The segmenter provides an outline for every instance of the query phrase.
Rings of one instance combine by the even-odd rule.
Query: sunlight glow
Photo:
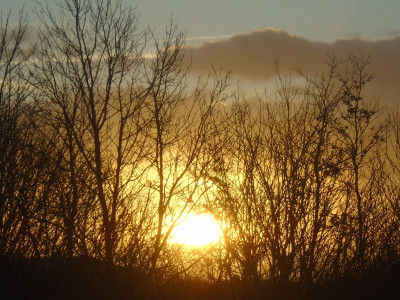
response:
[[[215,219],[210,215],[203,214],[199,215],[195,214],[189,214],[189,216],[179,224],[175,227],[171,233],[171,243],[177,243],[184,244],[188,246],[200,247],[218,242],[221,236],[221,232],[219,227]]]

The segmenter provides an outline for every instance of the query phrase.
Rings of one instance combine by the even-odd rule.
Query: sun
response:
[[[176,243],[183,244],[189,246],[199,247],[211,244],[216,243],[220,240],[221,234],[220,228],[215,219],[211,215],[205,214],[193,214],[188,215],[182,222],[175,227],[171,233],[171,242]]]

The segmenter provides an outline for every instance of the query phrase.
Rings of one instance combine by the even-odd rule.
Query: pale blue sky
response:
[[[315,41],[324,41],[329,42],[341,38],[348,38],[356,36],[374,40],[400,34],[400,0],[261,0],[126,0],[122,0],[125,4],[136,5],[141,17],[141,25],[150,25],[162,31],[171,15],[181,29],[186,29],[188,38],[193,40],[190,44],[197,44],[202,42],[201,37],[220,37],[259,30],[269,27],[282,29],[292,34]],[[37,18],[31,13],[35,5],[34,0],[0,0],[1,8],[5,13],[9,10],[16,11],[25,4],[25,9],[30,15],[30,20],[33,24],[37,22]]]

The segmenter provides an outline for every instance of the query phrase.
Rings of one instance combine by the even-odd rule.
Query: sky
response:
[[[330,41],[340,38],[347,38],[355,36],[360,36],[370,39],[379,39],[400,31],[400,0],[394,0],[289,0],[207,0],[142,0],[137,2],[139,10],[142,11],[145,20],[157,20],[163,22],[172,13],[175,20],[179,22],[182,27],[188,29],[188,37],[219,36],[250,32],[256,30],[261,30],[268,27],[278,28],[299,36],[313,40],[324,41]]]
[[[195,45],[209,38],[218,38],[272,27],[283,30],[297,36],[315,41],[323,41],[327,42],[342,38],[348,38],[356,36],[374,40],[400,34],[400,0],[265,0],[123,0],[124,4],[135,6],[140,14],[142,23],[158,29],[164,28],[171,16],[180,28],[187,30],[187,37],[196,41]],[[0,0],[0,6],[3,13],[10,10],[16,11],[25,5],[26,11],[30,13],[36,5],[34,0]],[[31,23],[39,22],[36,17],[30,14]],[[38,0],[43,3],[53,1]]]
[[[332,52],[342,55],[361,51],[372,55],[372,68],[376,73],[375,86],[381,95],[398,100],[400,92],[400,0],[245,0],[122,0],[125,5],[135,6],[140,16],[141,26],[148,25],[161,35],[171,17],[181,30],[187,31],[186,43],[193,56],[193,70],[200,73],[206,72],[211,64],[232,71],[234,75],[248,81],[257,82],[270,79],[274,74],[274,61],[278,60],[283,71],[291,71],[299,67],[318,72],[326,60],[326,54]],[[3,13],[11,10],[15,12],[25,5],[25,11],[29,13],[31,25],[37,25],[38,19],[32,12],[36,4],[34,0],[0,0],[0,6]],[[53,1],[37,0],[44,3]]]

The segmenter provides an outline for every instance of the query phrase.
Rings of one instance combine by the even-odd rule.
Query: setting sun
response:
[[[221,237],[220,229],[216,221],[212,216],[203,214],[201,215],[191,214],[173,229],[171,236],[171,243],[178,243],[196,247],[203,246],[213,243],[217,243]]]

